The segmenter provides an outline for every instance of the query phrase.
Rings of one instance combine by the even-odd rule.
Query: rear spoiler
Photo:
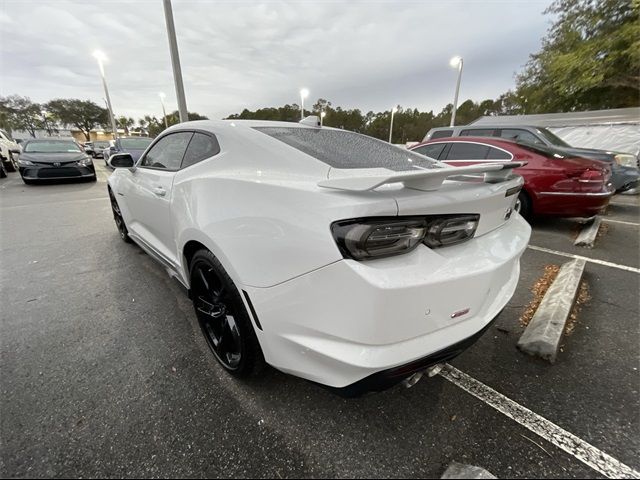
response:
[[[356,192],[361,192],[373,190],[385,184],[401,183],[407,188],[422,190],[438,190],[446,178],[456,176],[484,173],[484,182],[491,183],[496,183],[504,181],[512,177],[512,170],[524,166],[527,162],[510,162],[506,163],[490,163],[460,167],[448,167],[402,172],[377,173],[372,175],[350,176],[329,179],[318,182],[319,187]]]

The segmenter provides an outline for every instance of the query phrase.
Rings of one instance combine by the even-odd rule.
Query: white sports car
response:
[[[384,389],[402,381],[413,382],[425,371],[460,354],[486,330],[512,296],[519,278],[519,260],[529,240],[530,227],[513,209],[524,180],[510,171],[521,164],[492,164],[455,168],[364,135],[315,125],[315,116],[298,124],[261,121],[198,121],[179,124],[164,131],[135,163],[129,154],[116,154],[108,161],[115,170],[107,182],[114,217],[122,239],[133,240],[159,261],[189,290],[202,331],[215,357],[228,372],[243,377],[255,371],[264,361],[280,370],[316,382],[347,396]]]

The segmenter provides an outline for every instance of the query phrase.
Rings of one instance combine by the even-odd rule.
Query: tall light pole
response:
[[[163,0],[166,24],[167,31],[169,42],[170,52],[174,77],[175,86],[178,105],[180,123],[188,121],[188,114],[185,96],[181,69],[173,16],[171,2],[171,0]]]
[[[392,136],[393,126],[394,116],[397,111],[398,111],[397,107],[393,107],[391,111],[391,119],[389,133],[389,143],[393,142],[392,141]]]
[[[162,107],[163,115],[165,126],[165,128],[168,128],[168,122],[165,109],[164,98],[167,96],[162,92],[160,92],[159,95],[161,101]]]
[[[305,88],[304,88],[300,90],[301,106],[301,120],[305,119],[304,118],[304,99],[308,97],[309,95],[309,90]]]
[[[106,56],[102,51],[97,50],[93,52],[93,56],[95,57],[98,62],[107,103],[113,135],[114,141],[117,137],[117,131],[116,124],[109,93],[105,77],[104,68],[103,62],[107,60]]]
[[[326,112],[324,111],[322,111],[320,115],[320,125],[322,128],[323,124],[323,121],[326,116]]]
[[[458,99],[462,73],[463,67],[463,59],[459,56],[454,56],[450,61],[450,66],[454,68],[458,67],[458,73],[455,94],[453,107],[451,121],[450,126],[452,127],[455,125],[455,121]]]

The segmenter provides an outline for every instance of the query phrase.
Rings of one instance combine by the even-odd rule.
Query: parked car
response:
[[[519,194],[518,209],[523,216],[544,215],[571,217],[590,217],[604,210],[615,191],[610,181],[611,173],[609,165],[599,161],[566,156],[562,151],[539,144],[521,143],[497,138],[483,137],[453,137],[434,140],[412,147],[410,150],[455,166],[465,166],[489,162],[528,162],[525,166],[513,170],[524,177],[524,187]]]
[[[101,141],[96,141],[92,142],[91,148],[89,154],[94,158],[104,158],[104,150],[109,148],[110,144],[106,139]]]
[[[485,125],[479,126],[468,125],[464,126],[433,128],[428,132],[423,141],[433,140],[448,137],[468,136],[483,137],[499,137],[514,140],[518,142],[551,147],[564,156],[571,157],[577,157],[607,162],[612,170],[612,183],[618,193],[637,188],[640,180],[640,172],[637,157],[633,154],[592,149],[572,147],[546,128],[531,126],[512,126],[508,127]]]
[[[8,172],[14,172],[18,170],[16,158],[20,153],[20,147],[13,139],[9,133],[2,129],[0,129],[0,160],[3,164],[5,173]]]
[[[81,145],[85,153],[92,156],[94,155],[94,149],[93,142],[89,141],[88,141]]]
[[[204,336],[217,361],[233,376],[247,376],[264,361],[280,370],[316,382],[349,396],[385,388],[405,380],[412,383],[428,369],[458,355],[487,329],[512,296],[519,278],[519,259],[529,242],[530,226],[513,210],[523,179],[510,171],[521,164],[479,165],[463,168],[444,167],[430,159],[370,137],[343,130],[283,122],[235,121],[191,121],[165,129],[136,163],[130,154],[114,154],[108,162],[116,169],[107,182],[114,217],[121,239],[135,241],[188,289]],[[447,180],[450,175],[485,173],[489,182]]]
[[[0,178],[6,178],[8,175],[5,165],[3,161],[0,161]]]
[[[20,174],[23,180],[27,184],[42,180],[80,178],[96,180],[95,169],[91,157],[86,154],[74,139],[63,139],[43,138],[24,141],[23,151],[18,162]]]
[[[108,158],[112,155],[118,153],[129,153],[136,162],[148,146],[152,143],[153,139],[148,137],[120,137],[115,140],[110,141],[108,146],[103,151],[103,157],[105,160],[105,165],[108,165]]]

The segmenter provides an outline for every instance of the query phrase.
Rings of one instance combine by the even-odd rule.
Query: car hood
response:
[[[82,152],[49,153],[37,153],[23,152],[20,156],[20,160],[44,163],[57,163],[76,162],[88,158],[86,154]]]

